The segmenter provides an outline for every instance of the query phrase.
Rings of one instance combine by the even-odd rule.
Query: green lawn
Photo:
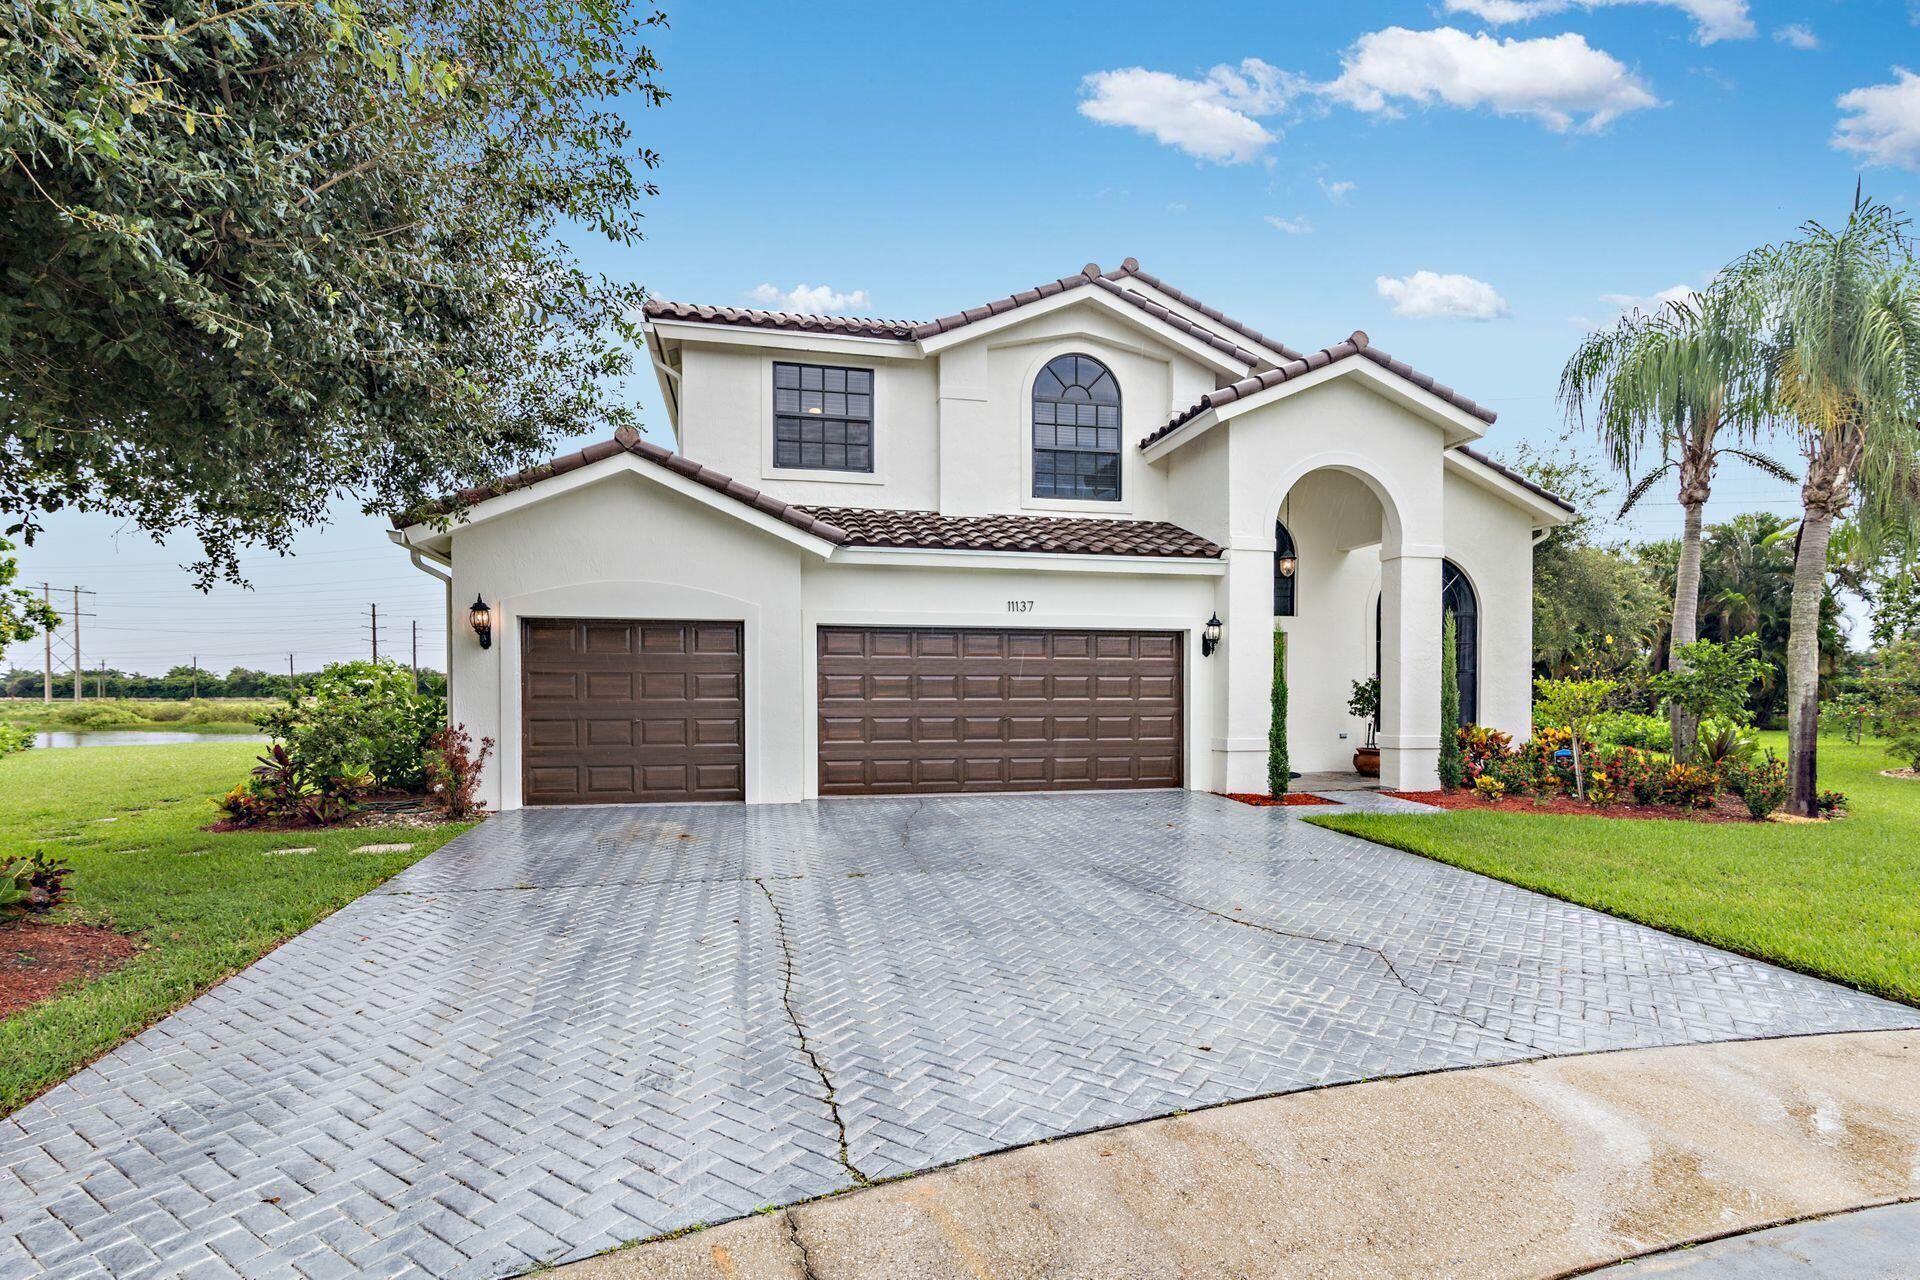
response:
[[[1883,778],[1878,772],[1895,764],[1879,747],[1823,739],[1820,751],[1820,785],[1846,792],[1852,805],[1848,819],[1816,825],[1688,823],[1469,811],[1430,815],[1315,815],[1308,820],[1721,947],[1920,1005],[1920,782]],[[1784,735],[1769,734],[1765,742],[1784,754]]]
[[[43,847],[66,858],[76,868],[67,919],[110,925],[151,945],[124,967],[0,1022],[0,1115],[5,1114],[271,949],[400,871],[465,828],[458,826],[384,834],[370,829],[286,834],[209,834],[198,829],[217,815],[210,802],[244,777],[258,748],[241,742],[168,746],[34,750],[0,758],[0,855]],[[413,842],[413,851],[396,855],[353,854],[359,844]],[[268,856],[266,850],[311,845],[315,853]]]

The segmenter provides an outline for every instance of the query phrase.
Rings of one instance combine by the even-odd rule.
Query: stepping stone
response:
[[[264,856],[303,854],[311,853],[317,851],[315,846],[295,846],[272,849],[264,851]]]
[[[354,853],[379,854],[394,853],[410,851],[414,847],[412,843],[389,843],[385,844],[370,844],[361,846],[354,849]]]

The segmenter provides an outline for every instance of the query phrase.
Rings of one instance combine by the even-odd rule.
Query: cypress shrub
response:
[[[1440,716],[1439,779],[1444,790],[1452,791],[1459,787],[1464,777],[1464,765],[1459,738],[1460,701],[1457,668],[1457,629],[1455,616],[1450,611],[1444,615],[1442,639],[1442,662],[1440,700]]]
[[[1286,675],[1286,632],[1276,626],[1274,633],[1272,688],[1268,770],[1269,794],[1276,797],[1286,794],[1289,788],[1290,772],[1287,738],[1288,693]]]

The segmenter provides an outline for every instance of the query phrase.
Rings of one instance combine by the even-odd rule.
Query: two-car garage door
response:
[[[1181,784],[1183,688],[1180,637],[1174,633],[1020,629],[822,627],[817,638],[819,789],[822,795],[1158,787]],[[744,799],[746,744],[743,628],[732,622],[540,619],[523,623],[523,799],[528,805]]]

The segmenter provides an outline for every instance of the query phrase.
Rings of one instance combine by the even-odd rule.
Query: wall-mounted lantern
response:
[[[1201,651],[1203,656],[1211,656],[1219,644],[1222,632],[1222,623],[1215,612],[1204,626],[1201,639]]]
[[[476,599],[469,611],[469,621],[482,649],[491,648],[492,638],[492,624],[491,609],[482,596],[476,595]]]

